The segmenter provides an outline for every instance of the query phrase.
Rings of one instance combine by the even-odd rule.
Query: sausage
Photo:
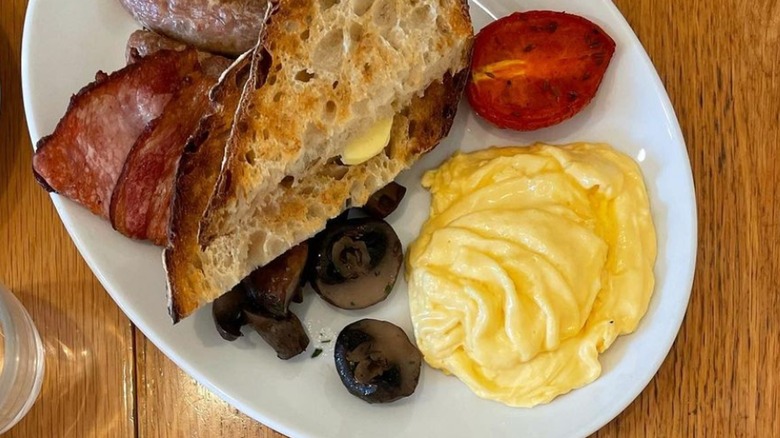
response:
[[[232,56],[236,56],[249,50],[256,44],[259,33],[264,23],[264,14],[269,0],[120,0],[121,4],[145,27],[202,50]]]
[[[168,50],[183,51],[192,47],[152,31],[146,30],[137,30],[131,34],[128,40],[126,50],[126,60],[128,64],[132,64],[146,57],[163,50]],[[207,52],[198,51],[198,58],[202,68],[205,73],[216,80],[231,64],[233,60],[219,55],[215,55]]]
[[[132,33],[128,39],[126,49],[126,60],[127,64],[132,64],[148,56],[163,50],[183,51],[188,47],[187,44],[174,40],[152,31],[146,30],[137,30]]]

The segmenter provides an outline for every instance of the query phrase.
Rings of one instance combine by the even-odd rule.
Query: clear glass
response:
[[[30,316],[26,310],[13,294],[0,285],[0,434],[6,432],[20,420],[31,408],[38,396],[43,379],[45,358],[43,344],[36,328]]]

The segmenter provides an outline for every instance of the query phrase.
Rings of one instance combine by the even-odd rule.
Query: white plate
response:
[[[333,309],[312,294],[295,310],[305,322],[312,341],[308,351],[292,361],[282,362],[254,333],[230,344],[221,340],[213,325],[208,307],[174,327],[166,312],[165,283],[159,248],[126,239],[113,231],[110,225],[72,202],[53,195],[53,202],[81,254],[118,305],[155,345],[189,374],[243,412],[283,433],[295,436],[326,437],[364,436],[381,437],[410,436],[586,436],[611,420],[639,394],[658,369],[675,338],[687,306],[694,270],[697,227],[693,183],[684,141],[666,92],[638,40],[613,4],[607,0],[473,0],[472,14],[476,28],[517,10],[548,9],[578,13],[601,25],[617,42],[616,54],[596,98],[584,112],[557,127],[526,134],[495,130],[476,118],[464,101],[450,137],[399,180],[410,189],[403,207],[389,219],[406,245],[414,237],[427,213],[428,195],[418,186],[421,173],[442,161],[460,147],[467,151],[495,144],[508,145],[535,142],[606,141],[640,161],[647,182],[659,240],[659,257],[655,270],[658,283],[647,314],[634,334],[620,338],[602,357],[603,374],[596,382],[559,398],[550,404],[530,409],[511,408],[478,398],[456,379],[426,367],[416,393],[408,399],[384,406],[369,405],[347,393],[338,379],[332,357],[332,343],[320,344],[320,340],[333,339],[345,324],[367,316],[391,320],[412,334],[405,285],[400,282],[388,300],[366,311],[350,312]],[[22,72],[24,99],[32,141],[51,132],[64,112],[70,95],[92,80],[97,69],[112,71],[122,67],[126,37],[138,27],[115,0],[30,0],[23,39]],[[309,356],[317,346],[326,351],[316,359]]]

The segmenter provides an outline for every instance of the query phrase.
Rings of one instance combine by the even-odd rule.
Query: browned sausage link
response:
[[[123,6],[144,26],[202,50],[217,53],[236,56],[250,49],[255,45],[268,0],[120,0]]]
[[[169,50],[182,51],[192,47],[149,30],[137,30],[131,34],[128,40],[126,50],[126,59],[128,64],[132,64],[145,57],[149,56],[162,50]],[[219,55],[215,55],[202,51],[198,51],[198,59],[205,74],[217,80],[222,72],[229,67],[233,60]]]
[[[185,44],[151,31],[145,30],[137,30],[131,34],[128,40],[126,48],[126,60],[128,65],[136,62],[145,57],[163,50],[169,50],[182,51],[189,47]]]

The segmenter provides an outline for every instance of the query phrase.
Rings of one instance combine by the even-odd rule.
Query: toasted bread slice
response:
[[[218,182],[208,208],[201,223],[200,241],[203,246],[209,246],[215,238],[234,235],[265,208],[260,199],[274,191],[284,179],[296,179],[323,160],[340,156],[349,141],[361,135],[378,121],[397,114],[434,81],[439,80],[448,72],[455,73],[467,67],[473,32],[466,0],[343,0],[335,3],[316,0],[282,0],[268,27],[264,48],[270,63],[267,80],[245,98],[245,105],[239,110],[235,123],[238,130],[229,143]]]
[[[168,232],[168,245],[163,252],[163,262],[168,279],[168,305],[169,313],[175,323],[192,312],[206,302],[198,293],[206,285],[210,284],[202,267],[202,253],[198,240],[200,221],[207,207],[219,175],[226,145],[233,132],[235,117],[249,83],[250,75],[254,80],[263,81],[267,70],[260,51],[252,50],[239,57],[225,70],[209,93],[211,110],[200,122],[194,133],[188,140],[178,164],[174,185]],[[274,9],[274,4],[269,1],[263,21],[267,22]],[[259,31],[257,48],[265,38],[265,26]]]
[[[345,166],[333,161],[325,163],[293,185],[283,184],[265,199],[266,211],[256,217],[255,228],[269,232],[255,235],[237,248],[237,252],[251,252],[262,247],[262,253],[255,256],[258,266],[265,265],[291,247],[309,238],[324,228],[328,219],[338,216],[347,207],[364,205],[371,194],[383,187],[412,164],[423,154],[434,148],[448,133],[451,127],[468,73],[465,69],[453,77],[447,73],[441,82],[432,83],[422,96],[414,98],[409,107],[394,118],[390,145],[385,152],[360,165]],[[165,252],[165,262],[168,273],[169,289],[169,312],[175,322],[189,315],[199,307],[217,298],[232,286],[233,278],[221,278],[217,269],[221,255],[207,249],[202,251],[197,242],[197,212],[205,208],[202,189],[216,180],[216,174],[205,175],[203,171],[218,153],[218,141],[205,142],[198,152],[183,158],[180,185],[177,195],[182,197],[175,201],[171,232],[171,245]],[[215,138],[219,138],[219,129],[213,131]],[[249,272],[237,276],[239,282]],[[184,229],[176,225],[183,223],[189,224]],[[196,204],[199,197],[200,208]]]
[[[280,1],[279,10],[270,22],[263,50],[256,50],[255,59],[264,58],[268,79],[255,67],[237,109],[224,155],[217,164],[218,135],[212,146],[182,159],[182,168],[191,160],[208,169],[208,178],[183,174],[177,182],[177,195],[171,225],[171,245],[166,251],[171,314],[175,322],[229,290],[256,267],[261,266],[323,229],[327,220],[340,214],[346,207],[363,205],[371,194],[388,183],[446,136],[451,126],[464,86],[473,32],[465,0],[455,2],[376,0],[343,0],[334,4],[308,0]],[[346,167],[337,161],[345,144],[377,121],[393,115],[391,142],[384,152],[359,165]],[[214,191],[204,202],[203,190],[212,183]],[[199,226],[192,223],[199,210],[202,216]],[[214,169],[221,164],[215,183]]]
[[[163,260],[169,281],[169,312],[175,323],[205,302],[195,292],[202,290],[204,285],[209,283],[202,270],[201,253],[197,238],[200,219],[206,208],[218,176],[225,147],[233,126],[234,117],[245,85],[250,74],[250,56],[239,59],[225,71],[218,84],[211,90],[212,112],[201,120],[195,132],[187,142],[179,162],[171,207],[168,236],[169,243],[163,254]]]

